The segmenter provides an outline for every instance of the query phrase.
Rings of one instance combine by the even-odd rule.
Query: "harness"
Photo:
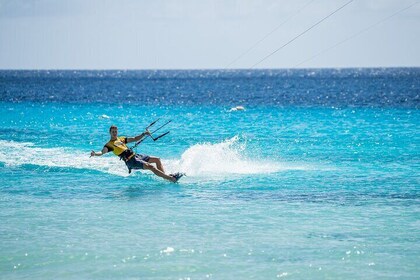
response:
[[[129,161],[131,158],[135,156],[135,154],[133,150],[129,148],[128,149],[124,151],[119,155],[118,155],[121,161],[122,159],[125,162]]]

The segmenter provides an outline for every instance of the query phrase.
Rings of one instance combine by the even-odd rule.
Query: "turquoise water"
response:
[[[245,111],[234,111],[230,102],[194,102],[190,104],[142,102],[117,103],[58,100],[13,100],[5,98],[0,103],[0,219],[0,278],[8,279],[27,278],[60,278],[211,279],[419,279],[420,229],[419,141],[418,80],[414,80],[414,94],[409,106],[370,106],[354,105],[332,106],[252,103],[245,96],[237,105],[245,106]],[[171,133],[158,141],[147,140],[139,146],[138,152],[160,157],[168,171],[180,171],[188,173],[178,184],[169,183],[148,172],[138,171],[129,175],[123,162],[111,154],[102,157],[88,158],[91,150],[100,150],[109,138],[108,129],[111,124],[118,125],[120,135],[135,136],[157,117],[173,121],[168,127]],[[2,89],[9,94],[16,89],[3,79]],[[85,88],[98,89],[83,81]]]

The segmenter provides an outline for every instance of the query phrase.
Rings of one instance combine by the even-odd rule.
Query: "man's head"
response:
[[[112,138],[113,138],[117,137],[118,133],[118,129],[117,126],[113,125],[111,127],[110,125],[109,132],[110,134]]]

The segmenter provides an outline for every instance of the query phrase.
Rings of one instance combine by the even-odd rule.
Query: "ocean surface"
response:
[[[0,279],[420,279],[420,68],[392,68],[388,69],[360,69],[143,71],[0,71]],[[109,125],[118,125],[120,135],[135,136],[158,117],[161,123],[173,121],[160,131],[171,133],[155,142],[148,139],[138,146],[137,152],[161,157],[167,172],[183,171],[188,175],[175,184],[165,181],[149,172],[138,171],[129,175],[123,162],[112,154],[89,159],[90,150],[100,151],[109,138]]]

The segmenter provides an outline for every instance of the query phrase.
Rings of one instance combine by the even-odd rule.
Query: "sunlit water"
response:
[[[416,69],[364,70],[247,71],[237,72],[204,71],[132,72],[0,72],[0,219],[0,278],[46,278],[233,279],[380,279],[389,278],[416,279],[420,274],[419,264],[420,258],[419,114],[420,71]],[[167,127],[169,134],[155,142],[149,139],[136,148],[138,152],[161,157],[167,172],[183,171],[187,174],[178,184],[168,183],[149,172],[139,171],[129,174],[123,162],[111,154],[101,157],[88,158],[91,150],[100,150],[109,138],[108,129],[111,124],[118,125],[120,135],[133,136],[158,117],[172,121]],[[244,106],[246,110],[231,110],[237,105]]]

